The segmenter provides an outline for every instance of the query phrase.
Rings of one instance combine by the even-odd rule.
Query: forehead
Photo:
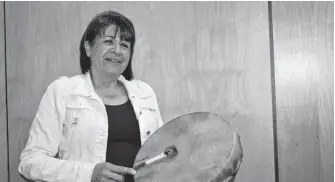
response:
[[[115,37],[117,34],[120,35],[120,28],[118,26],[111,24],[113,25],[108,26],[105,30],[105,32],[103,32],[103,36],[110,36]]]
[[[119,38],[123,41],[132,42],[132,36],[133,36],[131,32],[124,27],[123,30],[120,26],[113,24],[110,25],[105,28],[103,30],[102,28],[99,34],[96,38],[110,37]]]

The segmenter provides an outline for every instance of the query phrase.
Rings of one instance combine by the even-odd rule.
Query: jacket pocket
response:
[[[80,142],[81,141],[85,141],[85,138],[89,136],[92,138],[92,136],[91,136],[94,132],[96,126],[95,125],[94,118],[95,120],[97,114],[94,110],[88,103],[84,102],[74,102],[67,105],[66,106],[66,114],[64,126],[64,131],[63,133],[66,138],[68,138],[70,143]]]
[[[89,113],[92,111],[92,107],[88,104],[84,102],[80,102],[82,103],[71,103],[66,106],[66,123],[70,126],[76,126],[80,121],[81,123],[87,119],[83,116],[87,116],[87,113]]]

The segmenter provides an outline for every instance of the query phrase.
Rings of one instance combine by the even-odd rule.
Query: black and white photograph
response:
[[[1,1],[0,9],[0,182],[330,182],[334,181],[334,1]]]

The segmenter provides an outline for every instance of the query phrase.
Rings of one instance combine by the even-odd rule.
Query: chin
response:
[[[119,71],[110,71],[106,73],[108,74],[107,75],[111,76],[112,77],[118,77],[123,73]]]

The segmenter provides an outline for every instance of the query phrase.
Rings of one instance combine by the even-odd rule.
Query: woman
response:
[[[132,168],[136,155],[141,146],[151,134],[163,125],[155,94],[150,85],[138,80],[134,80],[131,65],[135,41],[135,31],[132,23],[129,19],[117,12],[108,11],[97,15],[90,23],[82,37],[80,44],[80,62],[82,74],[70,78],[64,77],[56,80],[50,84],[42,99],[37,113],[32,124],[27,144],[20,157],[19,172],[28,179],[39,181],[59,181],[78,182],[101,181],[133,181],[133,176],[135,172]]]

